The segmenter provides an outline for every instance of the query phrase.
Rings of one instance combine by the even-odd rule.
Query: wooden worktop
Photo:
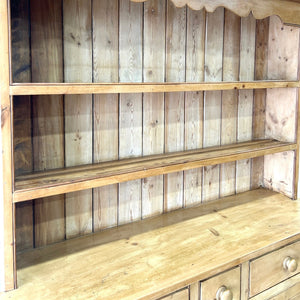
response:
[[[154,218],[104,231],[98,234],[71,240],[44,248],[19,254],[17,260],[19,289],[0,295],[0,299],[115,299],[154,299],[227,269],[291,242],[300,239],[300,202],[291,200],[283,195],[263,189],[259,189],[218,200],[195,208],[180,210]]]

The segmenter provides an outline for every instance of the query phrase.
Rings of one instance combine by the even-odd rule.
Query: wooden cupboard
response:
[[[59,0],[1,1],[1,89],[3,169],[4,253],[5,291],[16,287],[18,274],[18,289],[1,295],[1,298],[39,297],[130,299],[144,298],[187,299],[212,299],[218,295],[220,299],[270,299],[286,293],[297,297],[298,276],[299,204],[290,200],[297,198],[299,137],[299,44],[300,4],[296,1],[262,1],[259,5],[254,1],[201,1]]]

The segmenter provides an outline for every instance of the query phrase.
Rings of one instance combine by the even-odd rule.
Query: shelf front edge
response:
[[[299,81],[251,81],[247,82],[222,82],[210,83],[206,82],[200,83],[106,83],[89,83],[91,84],[83,83],[40,83],[16,84],[10,85],[10,95],[14,96],[21,95],[50,95],[73,94],[81,94],[130,93],[145,93],[168,92],[199,91],[230,90],[258,89],[273,88],[295,88],[300,87]]]
[[[163,164],[152,168],[135,170],[121,173],[117,173],[107,176],[92,178],[80,181],[68,182],[64,182],[60,184],[52,185],[46,184],[32,188],[15,190],[13,194],[13,202],[15,203],[34,199],[72,192],[113,184],[164,174],[192,169],[206,166],[235,161],[243,159],[248,159],[260,156],[288,151],[293,151],[297,149],[297,144],[291,143],[285,143],[285,144],[263,149],[259,149],[259,148],[246,152],[215,157],[203,159],[195,161],[189,161],[171,165]]]

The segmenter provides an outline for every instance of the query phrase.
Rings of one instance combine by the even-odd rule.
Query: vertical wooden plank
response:
[[[164,82],[165,68],[165,34],[161,34],[165,32],[165,16],[166,8],[165,1],[151,0],[144,3],[144,82]],[[163,153],[164,149],[164,93],[145,93],[143,96],[143,155],[147,155]],[[163,209],[163,175],[160,176],[150,177],[142,179],[142,218],[153,216],[162,213]]]
[[[255,19],[250,14],[250,16],[241,20],[241,31],[240,54],[240,70],[239,79],[245,81],[254,79],[255,53],[255,45],[256,23]],[[238,110],[238,125],[237,138],[238,142],[246,141],[252,139],[252,127],[253,105],[253,90],[239,91]],[[238,161],[236,165],[236,191],[239,192],[245,191],[250,189],[251,177],[251,159]]]
[[[199,300],[200,298],[200,283],[198,282],[195,283],[190,285],[189,288],[189,300]]]
[[[93,66],[94,78],[94,82],[118,82],[118,28],[119,24],[118,19],[118,0],[94,0],[92,12],[93,14],[93,52],[94,62]],[[118,160],[118,95],[100,94],[94,96],[94,162],[114,160]],[[94,229],[95,231],[115,226],[117,225],[118,205],[118,184],[94,189],[93,194],[93,209]]]
[[[209,82],[218,81],[222,81],[223,43],[224,19],[224,8],[219,8],[213,13],[207,13],[205,63],[205,81]],[[206,92],[204,99],[204,123],[203,146],[207,147],[216,145],[220,145],[221,121],[221,91],[214,91],[212,92]],[[220,170],[219,165],[204,167],[203,178],[203,201],[207,201],[215,199],[219,197],[219,184]]]
[[[205,10],[197,11],[187,8],[187,18],[186,63],[186,82],[200,82],[204,81],[204,70],[205,36]],[[203,92],[185,92],[185,150],[202,148],[203,144]],[[185,207],[194,205],[201,202],[202,186],[202,176],[203,168],[186,171],[184,173],[184,205]]]
[[[91,1],[81,0],[64,0],[63,4],[64,34],[64,74],[65,82],[92,82],[92,50],[91,21]],[[92,95],[65,95],[65,164],[67,167],[77,165],[92,163]],[[69,238],[92,232],[92,190],[86,190],[78,192],[66,194],[66,238]]]
[[[255,80],[266,80],[268,77],[268,52],[269,30],[269,18],[264,19],[256,21],[256,44],[255,67]],[[266,95],[266,90],[254,90],[253,117],[253,139],[263,139],[265,136],[265,117]],[[252,159],[251,170],[251,188],[257,188],[263,185],[264,161],[264,157],[260,157]]]
[[[62,82],[63,78],[62,39],[62,35],[61,2],[48,0],[44,1],[34,0],[31,3],[31,56],[32,78],[33,82]],[[33,144],[34,170],[40,170],[63,167],[64,163],[63,124],[63,96],[35,96],[32,101],[33,105]],[[39,247],[51,243],[63,240],[65,236],[64,211],[64,195],[59,195],[54,197],[35,200],[35,246]]]
[[[119,78],[120,82],[142,82],[142,13],[143,3],[134,3],[129,0],[121,0],[120,5],[119,44],[119,65],[120,63]],[[142,94],[121,94],[119,108],[119,157],[121,158],[138,156],[142,155]],[[118,223],[122,224],[137,220],[141,218],[141,180],[133,181],[119,184],[119,218]]]
[[[295,80],[298,76],[299,54],[299,28],[282,25],[281,21],[273,15],[270,19],[269,38],[268,61],[268,78],[276,79]],[[297,115],[297,102],[298,94],[295,89],[287,89],[283,92],[278,89],[267,90],[266,109],[266,136],[270,136],[282,140],[295,141],[297,133],[296,125]],[[264,182],[266,186],[271,188],[276,191],[280,191],[290,197],[295,197],[294,183],[294,177],[291,173],[295,171],[295,152],[288,152],[286,153],[280,153],[276,155],[265,156],[264,177]],[[276,164],[274,164],[274,159],[276,159]]]
[[[31,81],[30,60],[30,43],[29,39],[30,35],[29,20],[29,0],[11,1],[11,2],[11,17],[12,69],[12,78],[13,82],[24,83]],[[13,105],[14,115],[13,123],[14,133],[13,137],[14,143],[14,171],[16,176],[32,171],[32,149],[31,126],[31,98],[28,96],[21,96],[19,97],[14,97]],[[33,202],[29,201],[22,203],[16,204],[16,243],[17,251],[21,251],[33,247]]]
[[[172,2],[168,0],[167,7],[166,38],[167,42],[166,47],[166,81],[171,82],[185,82],[185,49],[186,33],[186,8],[176,8]],[[171,152],[178,151],[184,149],[184,92],[178,93],[166,93],[165,98],[165,152]],[[183,171],[169,174],[164,176],[164,189],[165,193],[164,206],[164,211],[168,211],[182,207],[183,207]]]
[[[233,13],[225,9],[224,47],[223,62],[223,81],[237,81],[239,77],[239,62],[240,40],[240,29],[241,19]],[[238,92],[234,90],[232,91],[222,91],[222,113],[221,136],[221,145],[231,144],[236,142],[237,128],[237,118],[238,96]],[[235,193],[236,177],[236,163],[234,162],[220,165],[220,196],[222,197],[234,194]]]
[[[0,233],[0,270],[0,288],[7,291],[14,288],[14,280],[16,276],[14,272],[14,223],[12,197],[12,154],[11,156],[12,150],[11,105],[11,99],[9,96],[9,57],[8,34],[8,12],[7,1],[0,1],[0,51],[1,55],[0,60],[0,90],[1,112],[1,161],[2,159],[1,166],[2,190],[0,198],[0,214],[1,218]]]
[[[246,262],[241,265],[241,300],[248,300],[249,296],[249,269],[250,271],[249,266],[249,262]]]

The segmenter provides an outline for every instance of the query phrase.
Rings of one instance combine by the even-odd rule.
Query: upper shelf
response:
[[[126,93],[171,92],[194,91],[205,91],[243,89],[253,89],[276,88],[285,88],[289,87],[291,88],[300,87],[300,81],[245,81],[243,82],[213,82],[191,83],[39,83],[17,84],[10,85],[10,95],[46,95],[69,94],[89,94],[112,93]]]
[[[215,1],[207,0],[170,0],[178,7],[182,7],[186,5],[195,10],[200,10],[204,8],[209,12],[213,12],[219,7],[224,7],[230,10],[236,14],[242,17],[247,17],[251,12],[256,19],[262,19],[268,17],[272,15],[276,15],[280,17],[282,21],[286,24],[291,24],[300,26],[300,1],[298,0],[287,1],[283,0],[236,0],[232,1],[224,0],[213,0]],[[136,2],[145,2],[148,0],[130,0]]]

